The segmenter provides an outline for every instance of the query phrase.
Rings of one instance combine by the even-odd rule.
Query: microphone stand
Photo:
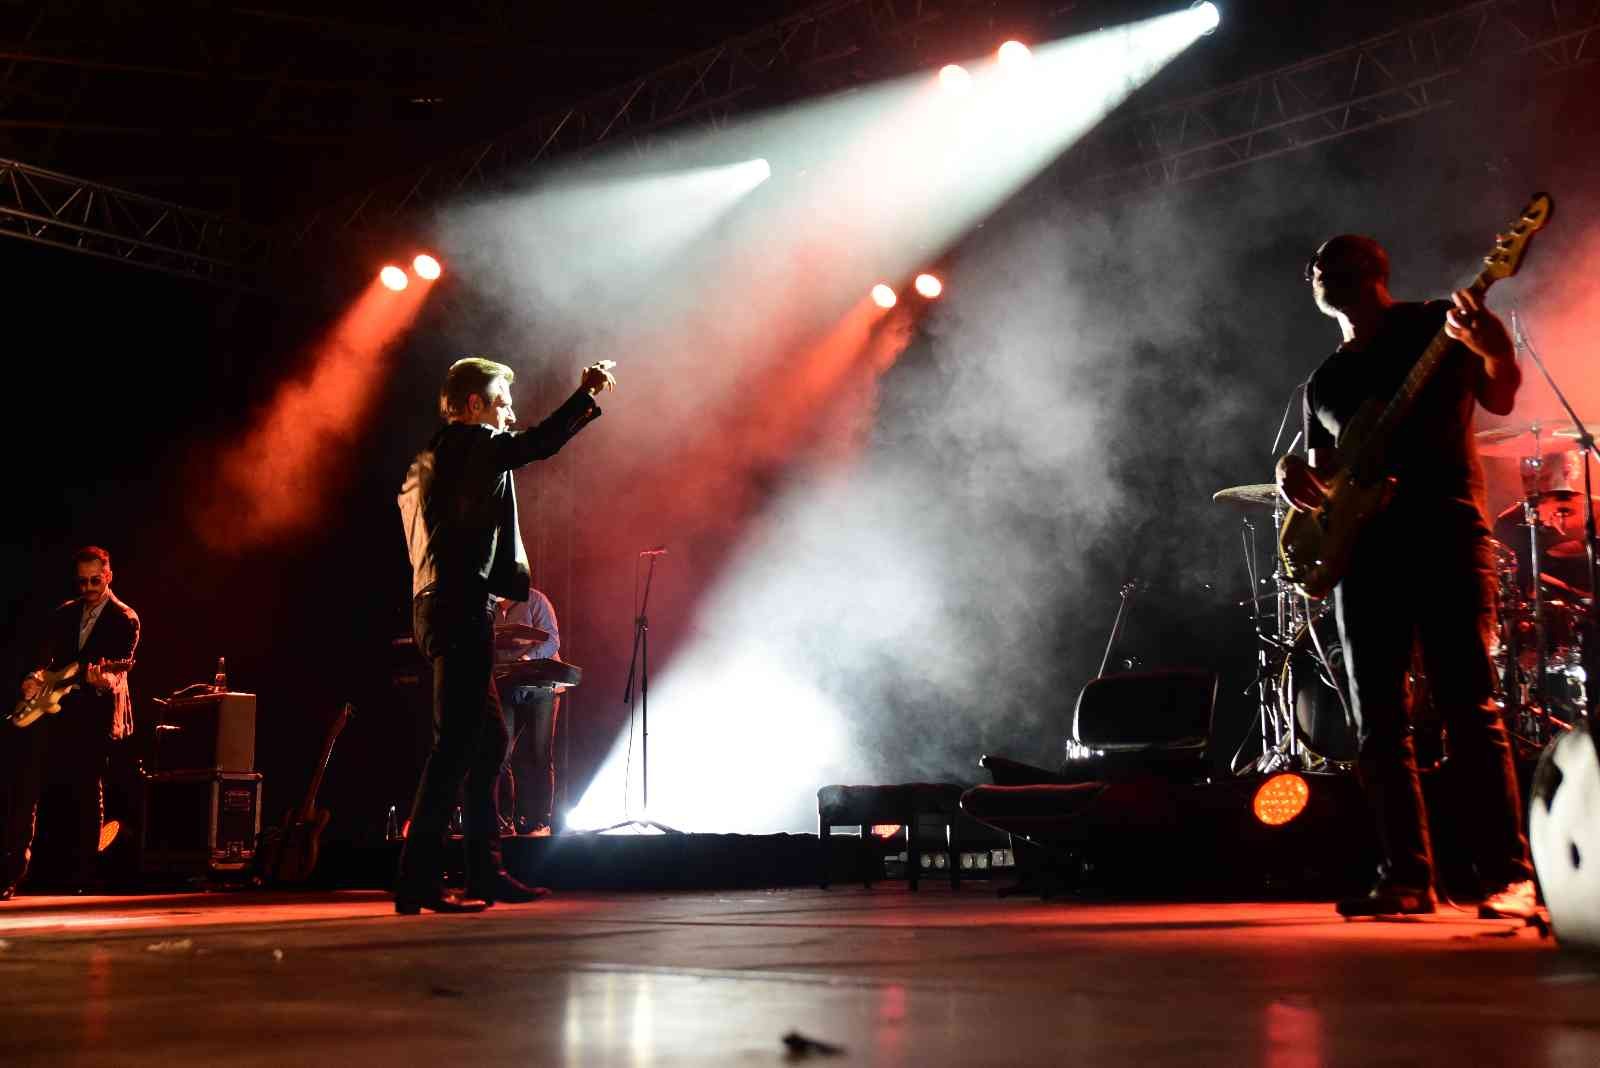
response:
[[[638,614],[635,618],[633,645],[623,700],[624,705],[631,708],[633,703],[634,683],[637,670],[642,740],[641,765],[643,811],[648,814],[648,777],[649,768],[648,745],[648,622],[647,609],[655,564],[662,551],[644,551],[639,556],[649,556],[649,566]],[[636,819],[628,818],[590,833],[601,834],[626,828],[650,829],[667,834],[683,833],[657,821],[646,818]]]
[[[1584,456],[1584,498],[1586,559],[1590,594],[1588,610],[1588,638],[1584,650],[1585,672],[1585,716],[1590,728],[1591,740],[1600,759],[1600,737],[1596,737],[1594,684],[1596,679],[1597,645],[1600,634],[1600,584],[1597,580],[1596,535],[1596,518],[1593,500],[1592,459],[1600,456],[1595,439],[1567,399],[1522,329],[1520,318],[1514,310],[1511,317],[1516,339],[1533,360],[1571,421]]]

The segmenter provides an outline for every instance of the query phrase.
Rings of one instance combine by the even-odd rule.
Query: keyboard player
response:
[[[511,824],[518,834],[541,836],[551,834],[556,772],[554,746],[560,699],[555,687],[522,685],[503,680],[498,683],[502,705],[511,712],[513,739],[507,761],[497,784],[496,800],[503,826]],[[559,659],[559,631],[555,611],[549,599],[540,591],[532,588],[527,601],[500,600],[497,624],[514,626],[519,624],[547,634],[547,639],[497,640],[496,659],[497,668],[518,661]]]

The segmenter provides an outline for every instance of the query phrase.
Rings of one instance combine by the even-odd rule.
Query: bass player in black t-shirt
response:
[[[1309,459],[1287,454],[1277,464],[1277,483],[1284,498],[1299,509],[1314,509],[1324,500],[1324,478],[1339,465],[1334,443],[1364,401],[1391,398],[1441,325],[1454,344],[1389,447],[1390,473],[1397,477],[1394,499],[1360,536],[1348,571],[1333,592],[1360,740],[1357,775],[1375,811],[1383,859],[1375,887],[1366,895],[1338,903],[1342,916],[1432,913],[1434,906],[1431,848],[1406,700],[1406,675],[1418,644],[1435,702],[1449,732],[1450,760],[1462,781],[1484,895],[1481,916],[1531,916],[1536,901],[1509,741],[1494,694],[1494,667],[1489,650],[1495,627],[1495,571],[1485,510],[1483,473],[1470,428],[1474,404],[1500,415],[1510,413],[1521,381],[1513,347],[1503,324],[1470,289],[1454,293],[1451,302],[1399,303],[1389,294],[1389,256],[1372,238],[1343,234],[1324,243],[1308,263],[1305,276],[1318,308],[1341,326],[1342,342],[1305,384],[1303,410]]]

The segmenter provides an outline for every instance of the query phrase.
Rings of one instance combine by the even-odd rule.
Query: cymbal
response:
[[[1539,577],[1542,586],[1576,597],[1587,596],[1583,591],[1549,573],[1541,572]]]
[[[1586,556],[1586,550],[1584,540],[1580,537],[1555,543],[1541,549],[1542,555],[1553,559],[1572,559]]]
[[[1214,493],[1212,498],[1214,502],[1234,505],[1247,508],[1260,506],[1273,507],[1279,499],[1276,485],[1272,483],[1250,484],[1228,487]]]
[[[1554,429],[1538,423],[1516,423],[1477,431],[1474,435],[1480,456],[1519,458],[1533,455],[1536,447],[1540,456],[1577,450],[1576,431],[1572,429]]]

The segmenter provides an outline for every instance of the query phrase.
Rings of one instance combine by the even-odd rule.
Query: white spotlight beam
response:
[[[494,198],[449,210],[440,217],[437,231],[454,269],[490,291],[502,288],[512,304],[533,305],[593,321],[623,307],[635,307],[651,292],[660,291],[654,281],[728,210],[770,178],[773,169],[766,159],[758,158],[735,163],[653,174],[627,174],[614,163],[564,172],[524,193]]]
[[[904,278],[1000,204],[1200,36],[1209,23],[1204,11],[1179,12],[1035,49],[1031,63],[1003,71],[993,60],[971,65],[970,92],[944,90],[934,73],[768,118],[744,133],[756,144],[766,137],[792,157],[807,149],[815,162],[794,200],[750,222],[763,241],[782,241],[772,260],[817,258],[828,271],[802,273],[806,301],[852,303],[882,277]],[[844,745],[852,712],[809,687],[806,666],[793,658],[801,648],[821,662],[840,655],[840,649],[816,648],[803,623],[782,634],[773,591],[789,585],[815,598],[821,577],[841,572],[826,539],[816,539],[822,558],[802,567],[790,553],[749,544],[741,562],[709,591],[697,628],[714,637],[689,643],[663,671],[652,701],[652,810],[647,816],[691,831],[797,831],[814,790],[860,758]],[[938,584],[915,574],[902,543],[882,553],[897,562],[873,632],[848,640],[856,644],[904,645],[928,619],[927,589]],[[622,738],[571,818],[575,826],[604,825],[627,814],[622,785],[629,746]],[[707,753],[783,753],[736,793],[744,799],[735,813],[724,802],[729,783],[700,773]],[[806,511],[806,519],[833,529],[839,517]],[[778,292],[786,280],[778,271],[763,291]],[[761,643],[727,636],[760,633]],[[679,760],[667,757],[668,744],[679,746]],[[769,770],[781,762],[782,782]]]

